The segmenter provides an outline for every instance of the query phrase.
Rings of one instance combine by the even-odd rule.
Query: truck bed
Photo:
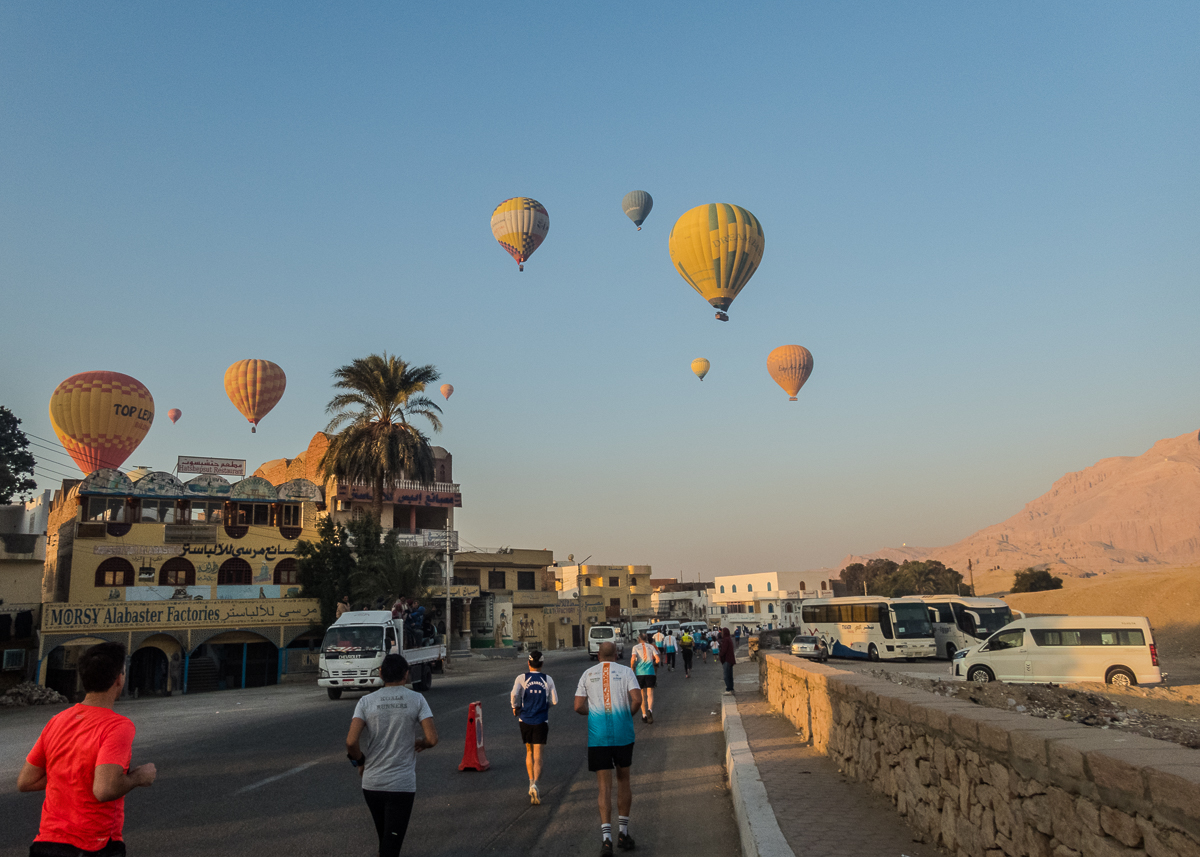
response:
[[[405,649],[402,654],[410,665],[434,662],[443,659],[446,655],[446,649],[444,645],[434,645],[409,649]]]

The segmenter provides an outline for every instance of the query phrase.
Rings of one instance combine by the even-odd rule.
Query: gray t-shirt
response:
[[[377,791],[416,792],[416,761],[415,740],[425,735],[419,721],[432,717],[432,712],[424,696],[403,686],[383,688],[360,698],[353,716],[363,720],[366,725],[359,743],[368,760],[361,781],[363,789]]]

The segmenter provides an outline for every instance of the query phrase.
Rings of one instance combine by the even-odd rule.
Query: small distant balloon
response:
[[[797,394],[809,377],[813,368],[813,358],[808,349],[797,345],[785,345],[777,348],[770,352],[767,362],[769,374],[789,396],[789,401],[797,401]]]
[[[282,368],[270,361],[247,359],[232,364],[225,372],[224,384],[227,395],[235,406],[251,424],[253,434],[259,421],[268,414],[283,396],[286,386],[286,376]]]
[[[626,194],[621,202],[624,213],[635,223],[639,232],[642,224],[653,208],[653,199],[649,193],[641,190],[635,190]]]
[[[518,262],[519,270],[523,272],[523,264],[537,249],[544,240],[548,232],[549,222],[548,212],[542,204],[532,198],[514,197],[501,202],[492,213],[491,226],[495,239]]]
[[[443,395],[444,399],[448,400],[454,392],[454,387],[448,383],[441,385],[440,390],[441,394]]]
[[[182,414],[181,410],[177,408],[173,408],[168,411],[168,416],[170,420],[173,424],[178,421]]]
[[[697,358],[691,362],[691,370],[702,382],[710,368],[710,363],[707,359],[701,358]]]

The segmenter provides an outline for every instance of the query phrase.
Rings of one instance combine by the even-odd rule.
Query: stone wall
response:
[[[1132,734],[987,708],[781,654],[762,652],[759,663],[762,692],[771,704],[792,722],[804,739],[836,761],[843,773],[886,794],[920,837],[962,857],[1080,857],[1136,857],[1200,857],[1200,752]]]

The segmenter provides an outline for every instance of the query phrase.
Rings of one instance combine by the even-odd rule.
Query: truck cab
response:
[[[425,691],[431,687],[434,668],[440,669],[445,653],[444,645],[406,647],[401,620],[393,620],[390,611],[352,611],[343,614],[328,629],[321,645],[318,686],[326,689],[330,699],[339,699],[344,691],[352,690],[369,692],[383,686],[381,671],[383,659],[390,652],[404,655],[410,666],[410,679],[414,690]]]

